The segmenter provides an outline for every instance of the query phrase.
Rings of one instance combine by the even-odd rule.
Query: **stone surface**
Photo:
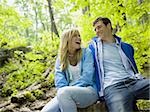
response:
[[[107,108],[105,107],[105,103],[103,102],[98,102],[86,108],[82,109],[78,109],[79,112],[107,112]]]

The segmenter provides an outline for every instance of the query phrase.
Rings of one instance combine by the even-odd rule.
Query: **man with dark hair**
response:
[[[150,80],[149,79],[145,79],[139,74],[134,58],[134,51],[133,47],[129,44],[123,42],[120,40],[122,39],[117,36],[112,34],[112,28],[111,21],[107,18],[99,17],[93,22],[93,26],[95,30],[97,36],[93,38],[90,44],[89,43],[89,48],[91,49],[94,59],[95,63],[96,75],[96,79],[97,87],[99,94],[100,98],[104,98],[105,101],[108,108],[109,112],[132,112],[133,110],[134,101],[138,100],[139,99],[149,99]]]

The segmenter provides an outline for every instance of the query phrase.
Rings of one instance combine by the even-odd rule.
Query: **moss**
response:
[[[46,81],[45,81],[41,83],[41,87],[44,88],[49,88],[50,86],[50,82]]]
[[[37,98],[35,99],[39,99],[43,97],[44,93],[42,90],[35,90],[33,92],[32,90],[32,94]]]
[[[28,101],[32,102],[36,100],[36,98],[30,91],[26,91],[26,94],[25,92],[24,96],[27,100]]]
[[[148,100],[138,100],[137,105],[140,110],[145,110],[150,109],[150,101]]]

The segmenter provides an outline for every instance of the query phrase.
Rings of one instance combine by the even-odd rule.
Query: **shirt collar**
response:
[[[115,38],[115,41],[116,45],[119,45],[119,41]]]
[[[115,42],[118,46],[119,44],[119,43],[118,39],[115,38]],[[101,41],[101,38],[99,37],[98,36],[96,41],[98,42]]]

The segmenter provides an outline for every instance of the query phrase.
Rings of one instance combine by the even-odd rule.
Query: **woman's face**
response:
[[[81,41],[80,34],[74,34],[71,40],[72,41],[68,43],[70,43],[69,47],[71,47],[68,49],[73,50],[77,50],[81,49]]]

